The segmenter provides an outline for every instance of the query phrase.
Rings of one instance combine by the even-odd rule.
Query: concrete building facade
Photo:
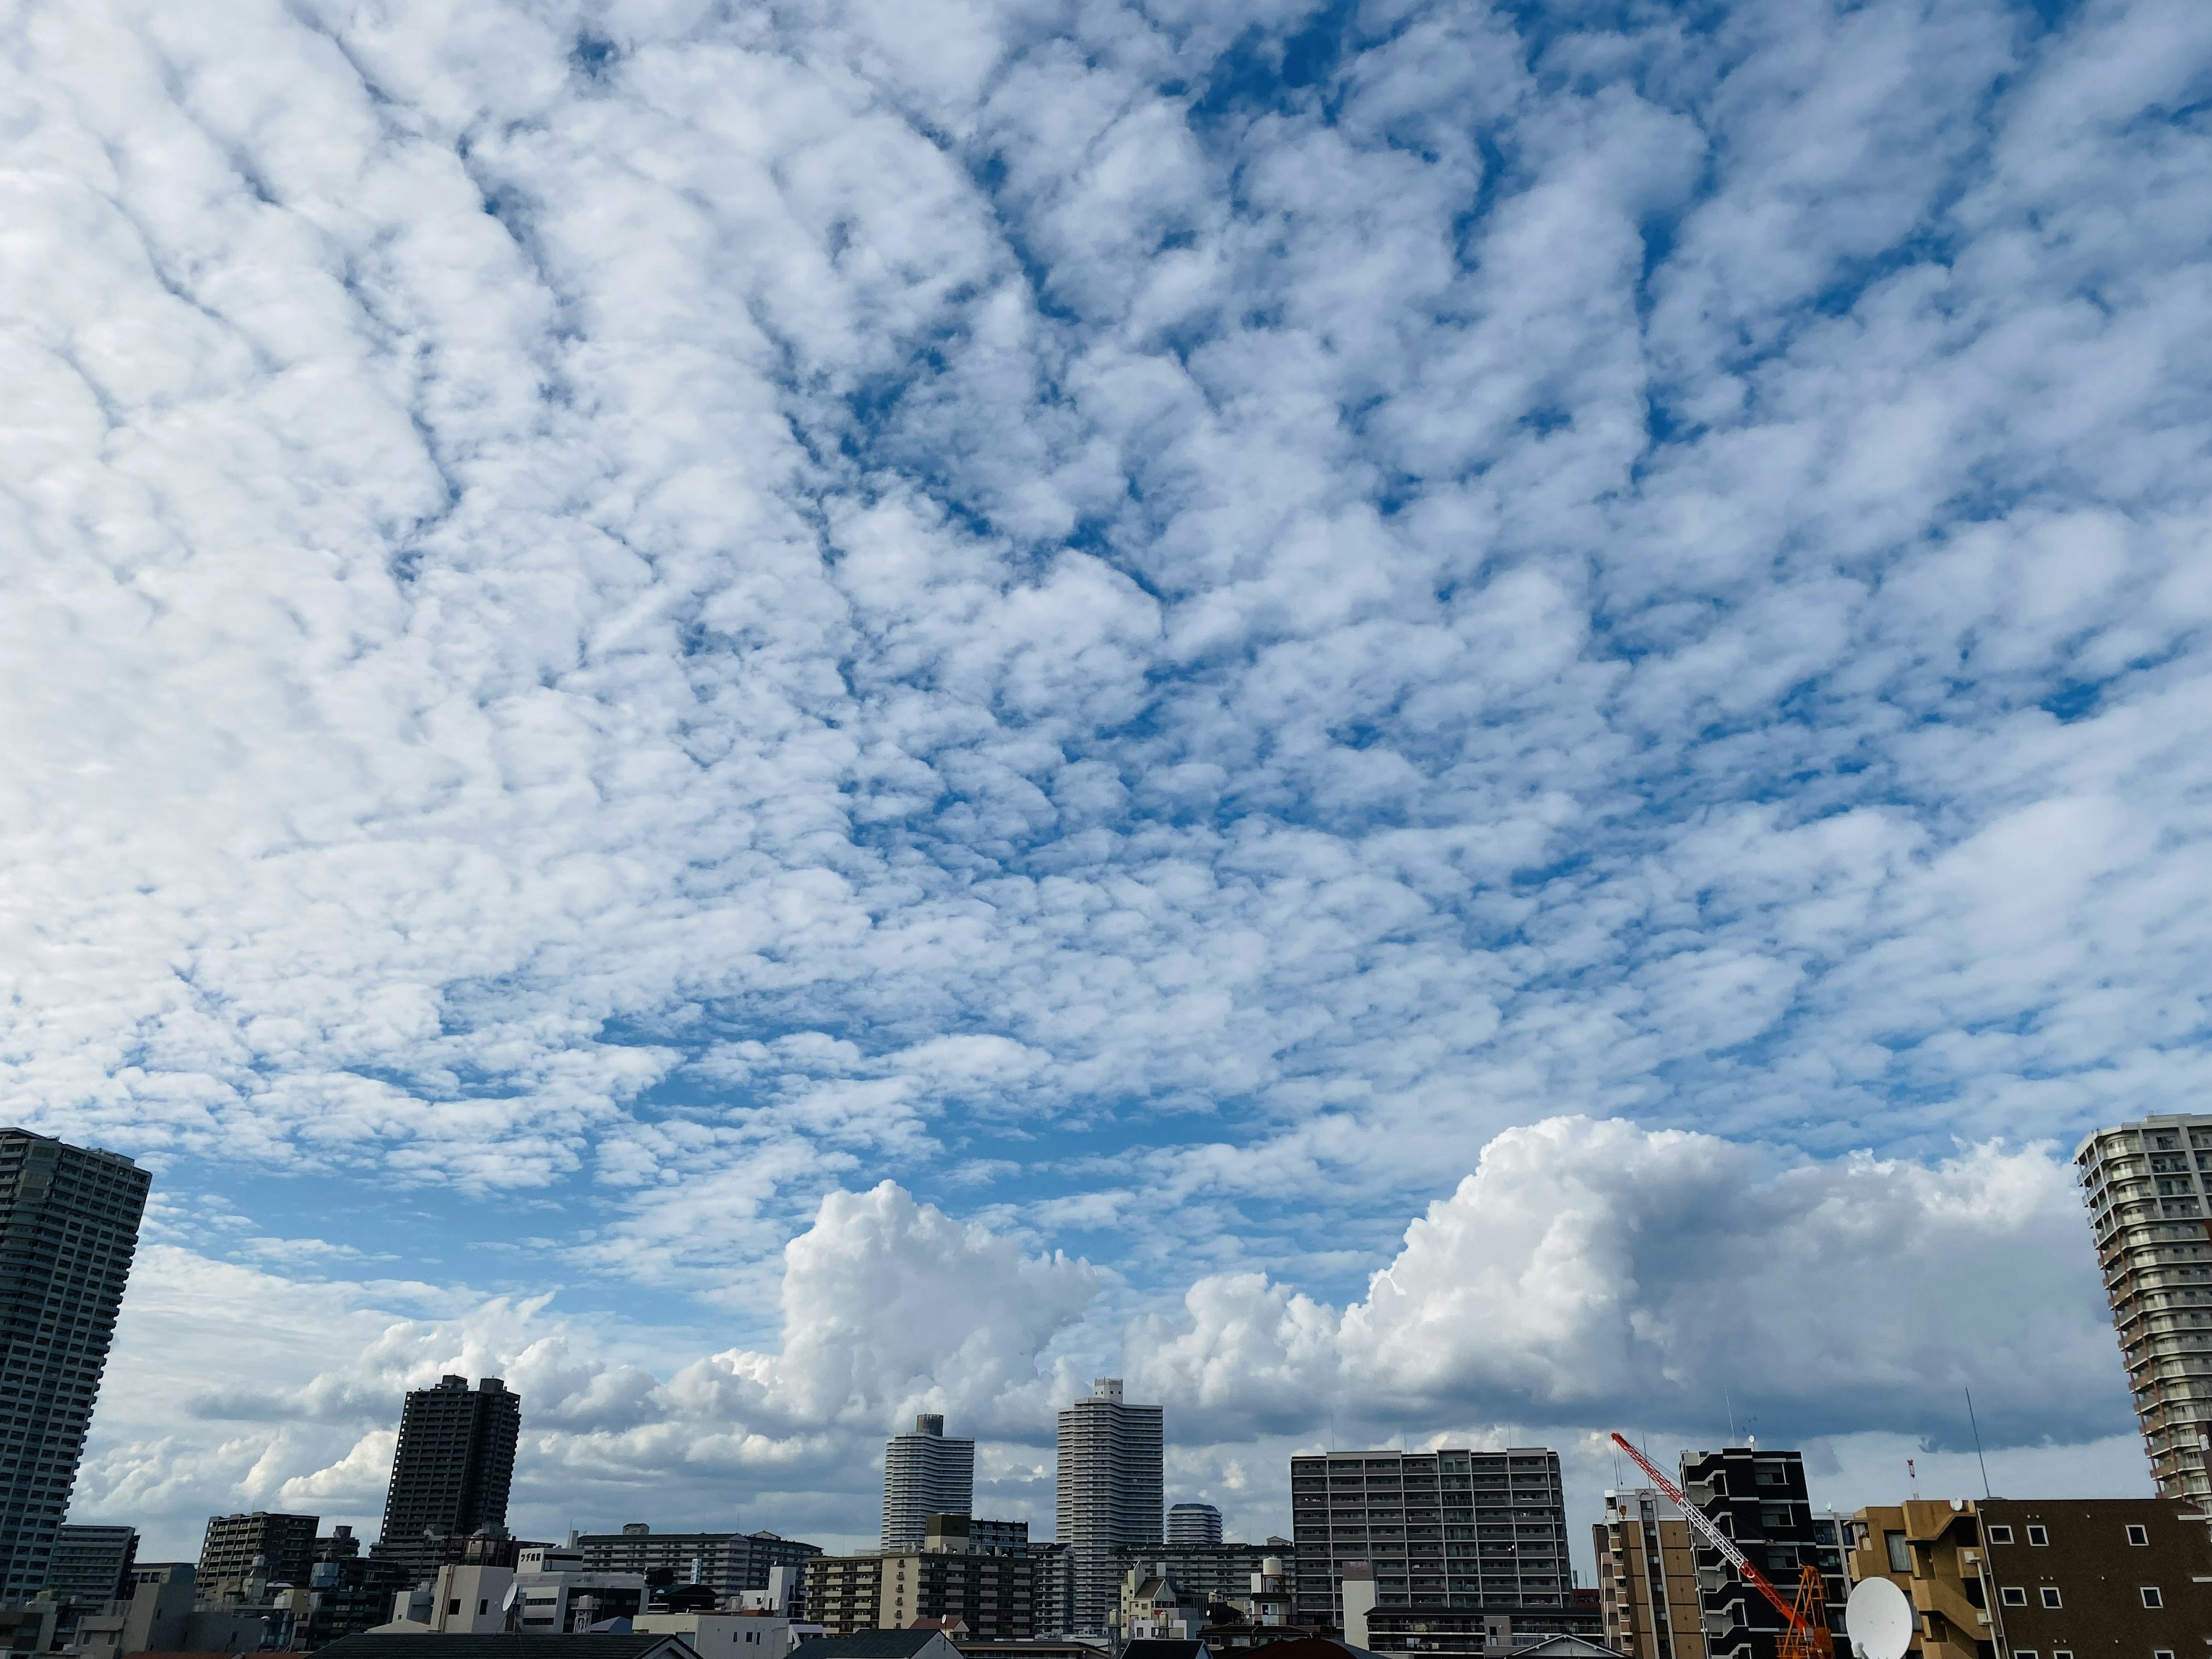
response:
[[[1170,1580],[1178,1588],[1202,1599],[1206,1605],[1228,1604],[1250,1596],[1253,1576],[1261,1573],[1266,1561],[1278,1561],[1277,1576],[1290,1577],[1295,1573],[1296,1547],[1292,1540],[1273,1536],[1264,1544],[1242,1543],[1184,1544],[1172,1540],[1162,1544],[1123,1546],[1115,1552],[1126,1588],[1129,1571],[1142,1569]]]
[[[817,1555],[805,1563],[805,1598],[810,1622],[820,1624],[827,1636],[844,1636],[875,1628],[881,1605],[882,1569],[886,1558],[879,1553],[862,1556]]]
[[[1127,1404],[1119,1378],[1098,1378],[1090,1397],[1078,1401],[1057,1415],[1056,1539],[1067,1547],[1073,1631],[1103,1632],[1119,1601],[1121,1571],[1115,1553],[1121,1546],[1162,1542],[1164,1490],[1164,1415],[1161,1407]]]
[[[905,1630],[918,1619],[963,1621],[973,1640],[995,1642],[1028,1641],[1036,1632],[1042,1559],[1031,1554],[1024,1534],[1016,1541],[1000,1522],[981,1535],[965,1515],[933,1515],[927,1519],[922,1548],[856,1557],[817,1557],[807,1564],[807,1602],[811,1617],[830,1635],[847,1635],[866,1629]]]
[[[1559,1459],[1548,1449],[1526,1448],[1496,1452],[1451,1448],[1419,1454],[1382,1449],[1295,1457],[1291,1461],[1297,1624],[1346,1629],[1343,1597],[1346,1564],[1360,1565],[1372,1587],[1375,1611],[1367,1617],[1370,1648],[1419,1639],[1448,1651],[1480,1650],[1492,1636],[1510,1632],[1516,1641],[1554,1635],[1595,1635],[1601,1621],[1575,1606]]]
[[[84,1605],[100,1605],[116,1599],[127,1599],[131,1589],[129,1582],[139,1541],[137,1531],[128,1526],[65,1524],[58,1529],[46,1588],[57,1600]]]
[[[211,1516],[207,1523],[196,1575],[204,1596],[213,1595],[222,1584],[240,1586],[254,1575],[270,1583],[307,1585],[316,1552],[319,1516],[268,1512]]]
[[[520,1424],[520,1400],[497,1377],[485,1377],[472,1389],[465,1376],[447,1375],[434,1388],[412,1391],[406,1395],[376,1553],[406,1564],[421,1579],[431,1577],[447,1559],[447,1539],[485,1531],[503,1534]]]
[[[1690,1525],[1672,1501],[1654,1487],[1606,1491],[1603,1521],[1593,1526],[1595,1566],[1606,1645],[1629,1659],[1707,1659]]]
[[[78,1147],[19,1128],[0,1128],[0,1602],[32,1596],[46,1585],[130,1270],[149,1183],[149,1173],[119,1154]]]
[[[794,1580],[801,1577],[808,1562],[823,1554],[818,1546],[784,1538],[771,1532],[654,1532],[647,1522],[629,1522],[617,1533],[582,1534],[574,1542],[586,1566],[592,1571],[646,1573],[664,1568],[673,1571],[677,1584],[702,1583],[714,1589],[720,1599],[734,1601],[750,1592],[766,1592],[773,1569],[782,1566]]]
[[[2045,1500],[1921,1500],[1861,1510],[1853,1516],[1847,1565],[1851,1583],[1886,1576],[1907,1595],[1917,1613],[1908,1659],[2192,1659],[2212,1644],[2212,1534],[2200,1509],[2184,1499]]]
[[[2156,1115],[2091,1133],[2076,1147],[2074,1160],[2145,1447],[2159,1492],[2165,1496],[2212,1503],[2212,1115]]]
[[[884,1553],[916,1549],[922,1544],[927,1516],[935,1514],[969,1515],[973,1510],[974,1440],[945,1436],[942,1414],[917,1414],[915,1431],[893,1437],[886,1447],[880,1545]]]

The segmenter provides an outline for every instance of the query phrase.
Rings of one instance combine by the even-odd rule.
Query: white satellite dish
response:
[[[1857,1659],[1903,1659],[1914,1635],[1915,1619],[1911,1603],[1896,1584],[1887,1577],[1875,1577],[1863,1580],[1852,1589],[1845,1607],[1845,1629]]]

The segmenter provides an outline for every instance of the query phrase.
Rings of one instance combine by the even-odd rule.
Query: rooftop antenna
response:
[[[1724,1385],[1723,1394],[1729,1422],[1729,1440],[1731,1444],[1735,1443],[1737,1437],[1737,1431],[1733,1410],[1732,1397]]]
[[[1968,1386],[1964,1390],[1976,1445],[1978,1460],[1984,1481],[1985,1500],[1992,1497],[1978,1421],[1972,1400],[1971,1389]]]
[[[1908,1480],[1912,1497],[1917,1500],[1920,1497],[1917,1491],[1916,1460],[1908,1456],[1907,1462],[1908,1470]]]

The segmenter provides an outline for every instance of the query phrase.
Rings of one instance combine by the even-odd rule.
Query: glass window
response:
[[[1899,1532],[1890,1531],[1884,1534],[1890,1571],[1899,1573],[1910,1573],[1911,1565],[1909,1547],[1905,1535]]]
[[[2001,1590],[2001,1598],[2002,1605],[2009,1607],[2024,1607],[2027,1605],[2027,1595],[2024,1588],[2016,1586],[2003,1586]]]
[[[2162,1595],[2158,1586],[2142,1586],[2140,1591],[2143,1606],[2147,1608],[2162,1608]]]
[[[1990,1541],[1993,1544],[2009,1544],[2014,1541],[2011,1528],[2008,1525],[1992,1524],[1988,1529]]]
[[[2046,1547],[2049,1541],[2046,1528],[2040,1525],[2030,1524],[2027,1528],[2027,1540],[2031,1547]]]
[[[2047,1609],[2056,1609],[2063,1607],[2061,1594],[2058,1587],[2045,1585],[2039,1587],[2041,1606]]]
[[[2127,1541],[2130,1546],[2148,1546],[2148,1540],[2147,1527],[2131,1524],[2125,1528]]]

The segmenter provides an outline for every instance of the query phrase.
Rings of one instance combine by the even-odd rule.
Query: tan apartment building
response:
[[[1874,1576],[1889,1577],[1913,1603],[1917,1626],[1907,1659],[2204,1659],[2212,1650],[2212,1530],[2197,1508],[2169,1498],[2093,1500],[1917,1500],[1856,1511],[1847,1564],[1853,1584]]]
[[[2133,1123],[2094,1132],[2077,1146],[2074,1158],[2148,1455],[2160,1495],[2212,1503],[2212,1115],[2155,1115]]]
[[[1034,1634],[1038,1603],[1037,1561],[1024,1545],[977,1542],[974,1526],[968,1516],[928,1516],[922,1548],[882,1554],[847,1557],[818,1556],[806,1561],[806,1604],[810,1618],[820,1620],[829,1636],[847,1636],[868,1629],[907,1630],[919,1619],[961,1620],[977,1641],[1026,1641]]]
[[[836,1556],[824,1554],[809,1559],[805,1565],[805,1605],[809,1620],[821,1623],[826,1635],[841,1637],[878,1627],[881,1602],[883,1556]]]
[[[1597,1580],[1606,1645],[1629,1659],[1706,1659],[1690,1528],[1671,1500],[1652,1487],[1606,1492],[1604,1520],[1593,1527]]]

